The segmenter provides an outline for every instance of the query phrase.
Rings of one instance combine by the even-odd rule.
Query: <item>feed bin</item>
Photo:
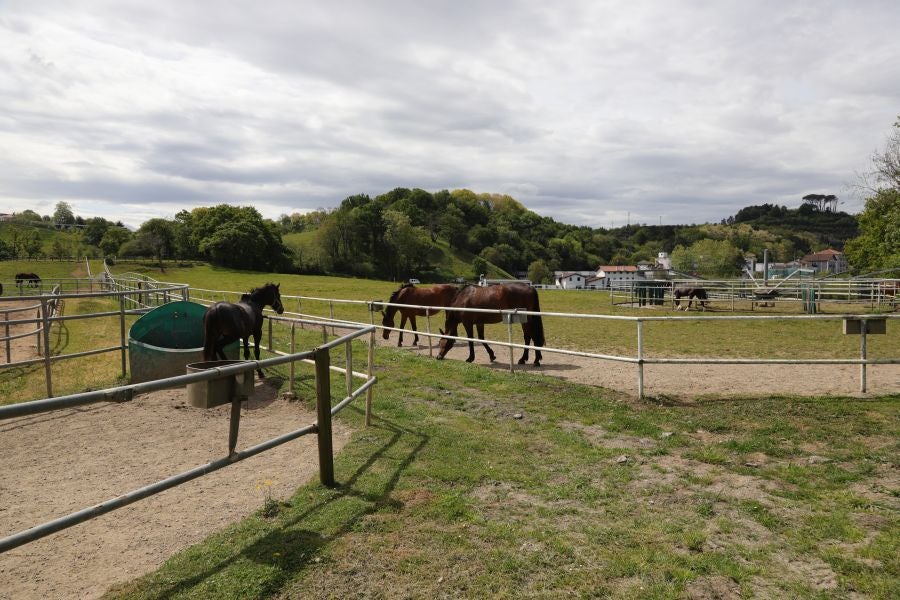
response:
[[[131,383],[137,383],[176,376],[185,374],[185,365],[203,361],[203,345],[204,341],[203,318],[207,308],[203,305],[185,301],[166,303],[142,315],[130,328],[128,342]],[[225,353],[228,359],[238,359],[240,343],[236,342],[225,347]]]
[[[199,408],[210,408],[231,402],[234,398],[245,399],[253,394],[255,372],[252,370],[212,380],[191,383],[186,386],[189,403],[193,406]],[[234,360],[220,360],[194,363],[186,365],[186,373],[191,374],[209,369],[237,364],[246,361]]]

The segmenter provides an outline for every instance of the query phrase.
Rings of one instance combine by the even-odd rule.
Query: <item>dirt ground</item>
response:
[[[168,390],[138,397],[130,403],[92,406],[0,422],[0,431],[6,450],[0,457],[0,536],[5,536],[119,495],[133,489],[223,456],[227,449],[229,406],[206,410],[190,407],[182,390]],[[284,498],[317,474],[317,454],[314,436],[308,436],[125,508],[0,555],[0,599],[96,598],[113,584],[125,582],[157,568],[172,554],[262,507],[267,492],[274,498]],[[699,395],[787,394],[859,396],[859,366],[646,365],[645,392],[648,396],[695,397]],[[274,389],[260,384],[242,412],[239,447],[246,447],[311,423],[316,419],[305,403],[276,399]],[[524,366],[529,371],[636,394],[637,366],[630,364],[545,353],[541,367]],[[869,394],[900,393],[900,365],[869,367],[867,373]],[[36,355],[35,338],[26,338],[13,347],[14,360]],[[339,451],[351,434],[335,422],[334,448]],[[496,347],[497,359],[490,368],[509,369],[507,349]],[[457,345],[447,358],[463,361],[469,350]],[[427,341],[421,337],[419,346],[410,350],[428,357]],[[476,347],[476,362],[488,365],[484,349]],[[378,343],[396,345],[396,335],[390,341]]]
[[[866,394],[860,393],[860,365],[719,365],[659,364],[644,366],[644,392],[646,397],[673,397],[688,399],[704,395],[722,397],[755,395],[798,395],[802,396],[841,395],[859,397],[900,393],[900,365],[867,365],[866,370]],[[540,367],[533,366],[534,355],[530,353],[528,365],[521,366],[516,363],[521,355],[521,350],[514,349],[514,369],[563,378],[574,382],[602,387],[636,395],[638,388],[638,368],[636,364],[544,352]],[[475,362],[497,369],[509,370],[509,352],[505,347],[495,346],[496,362],[490,363],[482,345],[475,346]],[[464,360],[468,355],[468,345],[457,343],[448,355],[447,359]],[[427,337],[420,336],[419,345],[411,350],[428,357]],[[396,345],[396,336],[392,335],[389,343]],[[437,356],[437,339],[432,355]],[[407,345],[411,340],[405,337],[404,341]]]
[[[143,395],[129,403],[89,406],[0,422],[0,432],[5,450],[0,457],[0,536],[5,536],[92,505],[226,455],[230,405],[207,410],[189,406],[183,388]],[[276,499],[289,497],[296,488],[318,475],[318,462],[315,435],[309,435],[178,487],[0,555],[0,596],[2,600],[96,598],[115,583],[125,582],[159,567],[169,556],[262,507],[267,493]],[[244,448],[312,423],[317,417],[304,403],[277,399],[274,389],[260,383],[242,411],[238,448]],[[349,440],[349,431],[334,423],[333,444],[336,452]]]

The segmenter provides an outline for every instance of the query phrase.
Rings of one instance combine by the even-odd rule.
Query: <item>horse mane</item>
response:
[[[401,291],[408,288],[412,288],[415,286],[410,283],[404,283],[396,290],[392,293],[388,301],[388,302],[392,303],[396,301]]]

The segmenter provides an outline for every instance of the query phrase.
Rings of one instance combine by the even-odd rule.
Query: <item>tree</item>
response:
[[[860,236],[846,243],[845,250],[847,258],[854,271],[863,273],[887,268],[900,268],[900,189],[882,189],[866,201],[865,207],[859,218]]]
[[[71,205],[66,202],[60,201],[56,205],[52,219],[57,228],[67,228],[75,223],[75,216],[72,210]]]
[[[729,241],[725,240],[702,239],[688,247],[679,245],[673,251],[671,257],[672,265],[676,270],[704,276],[729,277],[739,272],[743,257],[741,252]]]
[[[190,239],[196,246],[200,254],[215,264],[238,269],[251,269],[267,271],[280,271],[290,268],[290,251],[284,245],[278,232],[278,225],[271,221],[266,221],[254,207],[236,207],[224,204],[211,207],[205,207],[194,209],[191,214],[192,233]]]
[[[876,152],[873,156],[874,174],[875,180],[878,185],[896,190],[900,190],[900,116],[898,116],[884,149],[880,152]]]
[[[472,272],[475,279],[479,279],[483,275],[487,275],[488,263],[484,258],[478,256],[473,259],[472,264]]]
[[[98,246],[100,241],[107,230],[113,224],[102,217],[95,217],[86,220],[83,230],[83,241],[88,244],[95,246]]]
[[[149,220],[142,224],[136,234],[136,238],[142,246],[148,249],[156,259],[161,266],[163,258],[172,254],[174,246],[175,232],[175,228],[172,222],[161,218],[155,218]]]
[[[527,275],[529,280],[537,284],[548,283],[552,283],[553,274],[546,263],[542,260],[536,260],[531,262],[528,268]]]
[[[104,255],[109,257],[113,256],[117,256],[122,245],[131,239],[131,234],[126,228],[117,226],[112,226],[107,229],[98,245]]]
[[[813,194],[809,194],[803,197],[804,202],[821,212],[835,212],[837,208],[838,199],[836,195]]]

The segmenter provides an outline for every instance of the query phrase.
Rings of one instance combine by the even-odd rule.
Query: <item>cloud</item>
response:
[[[630,222],[663,223],[719,221],[747,205],[771,202],[796,206],[810,192],[842,194],[883,140],[898,111],[900,15],[889,2],[795,4],[771,1],[748,3],[500,2],[269,2],[252,4],[113,1],[7,2],[0,20],[0,103],[0,190],[9,211],[69,201],[78,214],[122,218],[131,224],[193,206],[225,202],[257,205],[267,216],[333,206],[352,193],[379,194],[398,186],[508,193],[531,209],[565,222],[597,226]],[[859,198],[843,206],[859,210]]]

